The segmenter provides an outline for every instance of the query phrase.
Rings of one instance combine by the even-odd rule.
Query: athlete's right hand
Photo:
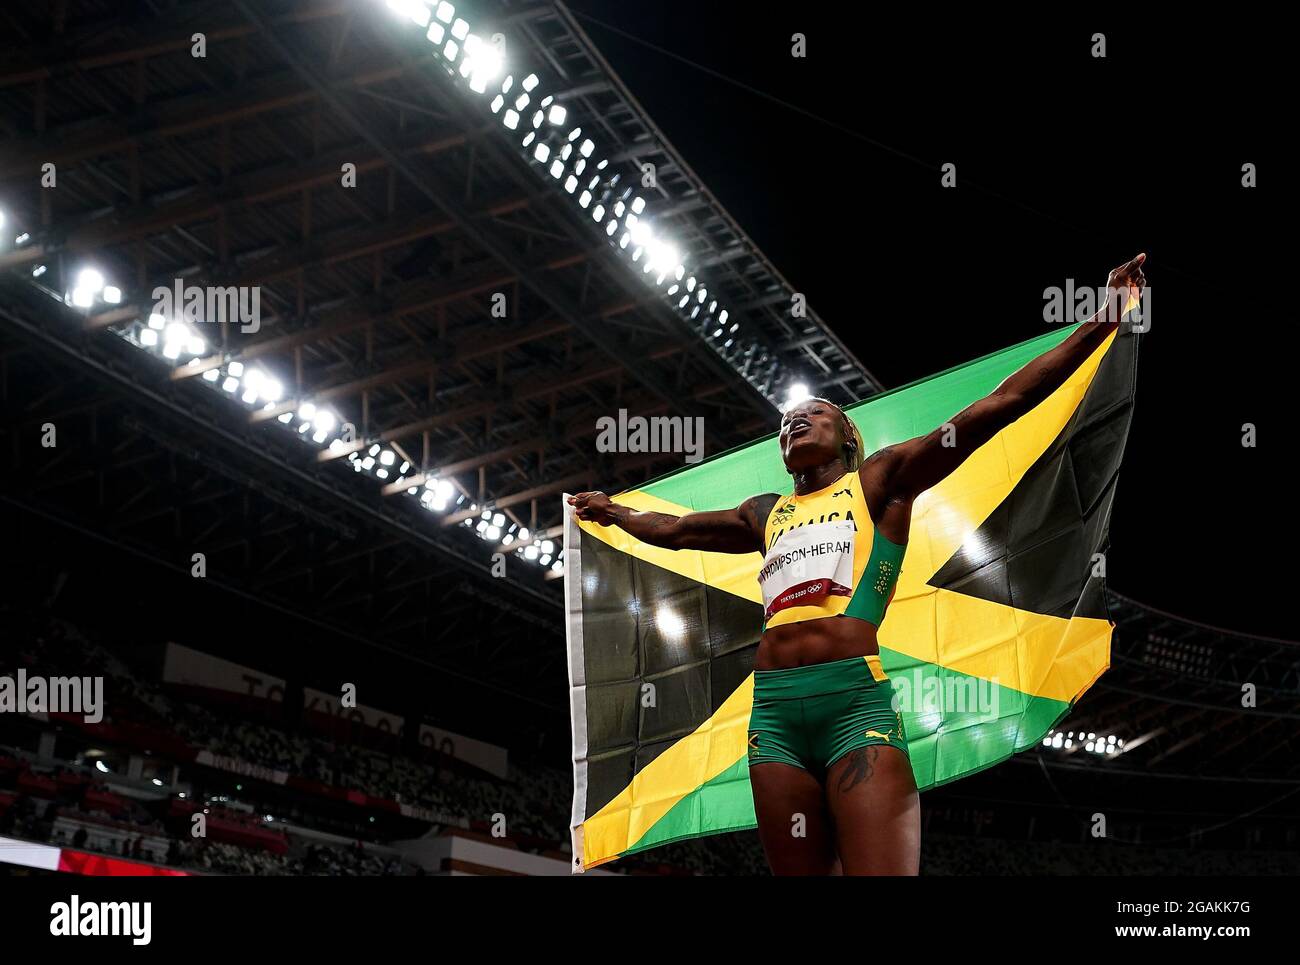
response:
[[[612,509],[614,504],[604,492],[582,492],[569,497],[567,502],[574,507],[575,516],[581,520],[593,522],[603,526],[613,525],[617,520]]]

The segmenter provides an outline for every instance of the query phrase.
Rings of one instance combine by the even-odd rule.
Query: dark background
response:
[[[1278,294],[1292,274],[1283,225],[1294,199],[1280,150],[1283,123],[1281,26],[1208,17],[1174,19],[1145,7],[1065,18],[1039,10],[1031,16],[955,16],[927,5],[913,15],[879,15],[876,6],[577,2],[571,5],[610,63],[703,180],[776,265],[886,387],[897,386],[1042,332],[1044,287],[1103,284],[1109,269],[1145,250],[1154,317],[1142,349],[1136,413],[1113,519],[1109,574],[1113,588],[1153,606],[1228,628],[1294,637],[1290,541],[1299,528],[1292,477],[1293,312]],[[957,189],[940,188],[940,164],[957,164]],[[1260,188],[1243,189],[1241,166],[1257,165]],[[807,58],[791,57],[791,34],[807,35]],[[1107,58],[1090,56],[1095,31],[1106,34]],[[1258,448],[1242,447],[1242,424],[1258,428]]]

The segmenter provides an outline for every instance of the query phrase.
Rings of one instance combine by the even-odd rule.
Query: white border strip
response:
[[[587,724],[585,658],[582,628],[582,577],[581,530],[567,501],[569,494],[565,492],[561,509],[565,523],[564,532],[565,564],[563,569],[567,649],[572,735],[572,751],[574,774],[574,792],[571,819],[571,837],[573,852],[572,873],[583,873],[583,824],[586,818],[588,737]]]
[[[6,837],[0,837],[0,862],[52,871],[58,870],[61,853],[60,848],[38,843]]]

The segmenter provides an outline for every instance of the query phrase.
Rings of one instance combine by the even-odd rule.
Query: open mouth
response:
[[[797,435],[811,430],[811,425],[807,420],[797,419],[791,423],[787,433],[788,437],[792,438]]]

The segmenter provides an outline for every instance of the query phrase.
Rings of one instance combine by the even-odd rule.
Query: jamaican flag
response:
[[[958,470],[915,502],[907,551],[894,598],[879,632],[882,663],[898,693],[917,784],[923,790],[984,769],[1038,743],[1109,665],[1110,636],[1103,582],[1109,514],[1132,409],[1138,338],[1123,330],[1109,338],[1055,393],[975,452]],[[764,612],[756,578],[761,556],[662,550],[639,542],[617,528],[576,522],[566,504],[566,602],[575,785],[572,822],[575,872],[676,840],[755,826],[746,752],[755,653]],[[933,430],[1071,333],[1067,327],[847,408],[863,436],[866,453]],[[775,435],[678,471],[615,498],[635,508],[677,514],[734,507],[755,493],[792,491]]]

